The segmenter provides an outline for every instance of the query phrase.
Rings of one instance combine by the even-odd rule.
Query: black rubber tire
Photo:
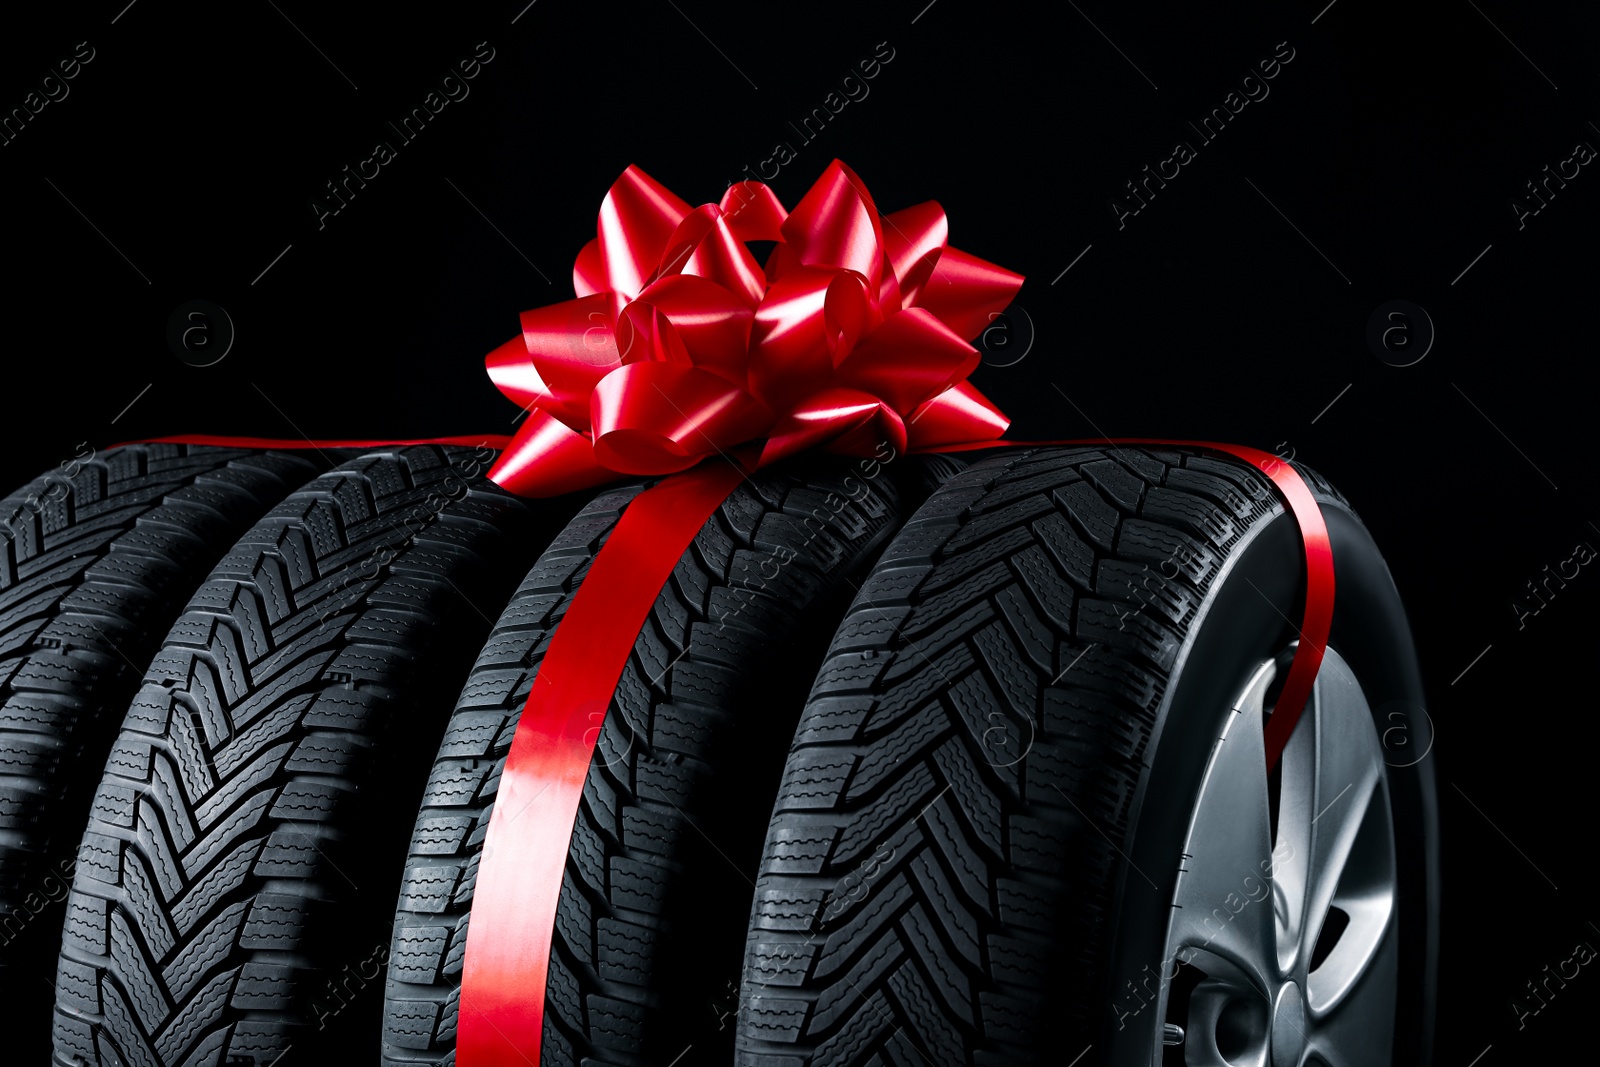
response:
[[[832,459],[759,473],[737,488],[695,538],[641,632],[603,723],[587,779],[563,879],[546,999],[542,1063],[662,1067],[692,1042],[702,1063],[731,1056],[732,1018],[717,1019],[713,1003],[729,999],[736,982],[753,870],[783,757],[811,677],[860,577],[914,502],[955,467],[902,459],[891,472],[906,485]],[[412,842],[396,923],[386,994],[384,1064],[453,1063],[460,978],[476,869],[505,757],[548,640],[624,508],[640,486],[605,492],[580,513],[533,568],[496,626],[461,696],[434,768]]]
[[[271,452],[165,444],[140,444],[81,454],[0,501],[0,847],[0,992],[17,1019],[7,1040],[14,1054],[47,1056],[51,994],[37,961],[55,956],[78,841],[104,760],[142,674],[181,608],[230,546],[272,506],[327,465],[317,452]]]
[[[1306,570],[1297,530],[1264,473],[1239,461],[1185,450],[1022,450],[975,464],[936,493],[886,551],[835,638],[800,722],[766,840],[746,951],[735,1061],[743,1065],[941,1064],[1154,1063],[1160,1049],[1129,1045],[1115,1009],[1122,979],[1161,959],[1185,831],[1208,754],[1250,672],[1295,640]],[[1330,645],[1352,665],[1375,711],[1421,706],[1421,680],[1399,596],[1370,537],[1344,501],[1314,473],[1302,469],[1328,519],[1335,556],[1338,601]],[[1394,1064],[1426,1064],[1430,1049],[1438,898],[1436,821],[1431,761],[1390,776],[1400,863],[1401,993]],[[1161,583],[1144,581],[1168,560]]]
[[[235,545],[192,599],[145,675],[108,760],[80,846],[58,966],[53,1040],[57,1065],[269,1064],[296,1042],[328,1051],[377,1036],[381,996],[361,989],[381,973],[405,835],[450,705],[489,626],[531,560],[566,514],[519,500],[484,481],[493,450],[421,446],[372,452],[320,476],[286,499]]]

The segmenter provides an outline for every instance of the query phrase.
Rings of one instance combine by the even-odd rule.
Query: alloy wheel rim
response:
[[[1262,731],[1274,685],[1285,672],[1293,648],[1260,665],[1240,694],[1210,755],[1186,835],[1163,955],[1155,1044],[1166,1045],[1161,1063],[1200,1067],[1371,1067],[1390,1063],[1398,976],[1398,951],[1393,812],[1379,738],[1364,694],[1348,663],[1328,648],[1311,698],[1275,772],[1267,773]]]

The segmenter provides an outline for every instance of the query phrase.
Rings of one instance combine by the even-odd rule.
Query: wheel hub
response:
[[[1288,981],[1280,988],[1274,1002],[1271,1030],[1271,1067],[1299,1067],[1306,1043],[1308,1022],[1304,997],[1297,982]]]

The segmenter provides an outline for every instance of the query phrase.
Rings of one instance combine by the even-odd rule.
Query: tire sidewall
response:
[[[1136,993],[1151,975],[1171,974],[1164,950],[1179,861],[1210,752],[1237,697],[1257,667],[1298,637],[1290,622],[1304,611],[1304,552],[1294,518],[1284,512],[1258,525],[1244,543],[1235,547],[1180,648],[1151,738],[1145,770],[1134,798],[1122,849],[1128,858],[1113,900],[1113,927],[1104,981],[1104,1020],[1097,1043],[1108,1065],[1158,1063],[1156,1004],[1137,1009]],[[1424,707],[1420,673],[1400,597],[1370,534],[1346,505],[1319,495],[1335,561],[1335,610],[1329,646],[1346,659],[1362,687],[1381,737],[1395,723],[1387,717],[1399,709],[1411,731],[1432,730],[1415,720]],[[1394,810],[1400,967],[1393,1064],[1427,1064],[1431,1055],[1437,937],[1437,820],[1432,759],[1409,764],[1386,758],[1385,773]]]

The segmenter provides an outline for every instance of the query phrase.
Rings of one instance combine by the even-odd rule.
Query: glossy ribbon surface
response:
[[[277,450],[338,448],[385,448],[432,444],[436,445],[485,447],[504,452],[511,439],[508,435],[464,435],[411,439],[283,439],[228,435],[182,434],[145,439],[135,442],[119,442],[118,446],[131,443],[168,443],[231,448],[255,448]]]
[[[696,534],[744,475],[737,467],[716,461],[658,483],[632,500],[593,561],[551,641],[522,712],[501,777],[475,881],[458,1016],[456,1064],[538,1064],[548,966],[561,884],[576,814],[604,718],[620,675],[653,603]]]
[[[580,251],[573,272],[576,299],[522,312],[522,332],[486,357],[495,386],[530,413],[490,477],[523,496],[548,496],[635,476],[680,472],[711,456],[731,458],[748,471],[813,447],[863,457],[885,440],[898,451],[997,439],[1009,421],[966,381],[980,359],[971,342],[1010,304],[1022,276],[948,246],[945,212],[931,201],[882,216],[859,178],[837,159],[789,213],[767,186],[757,182],[736,183],[715,203],[692,207],[636,167],[629,167],[604,197],[595,238]],[[763,268],[746,245],[751,241],[777,241]]]

